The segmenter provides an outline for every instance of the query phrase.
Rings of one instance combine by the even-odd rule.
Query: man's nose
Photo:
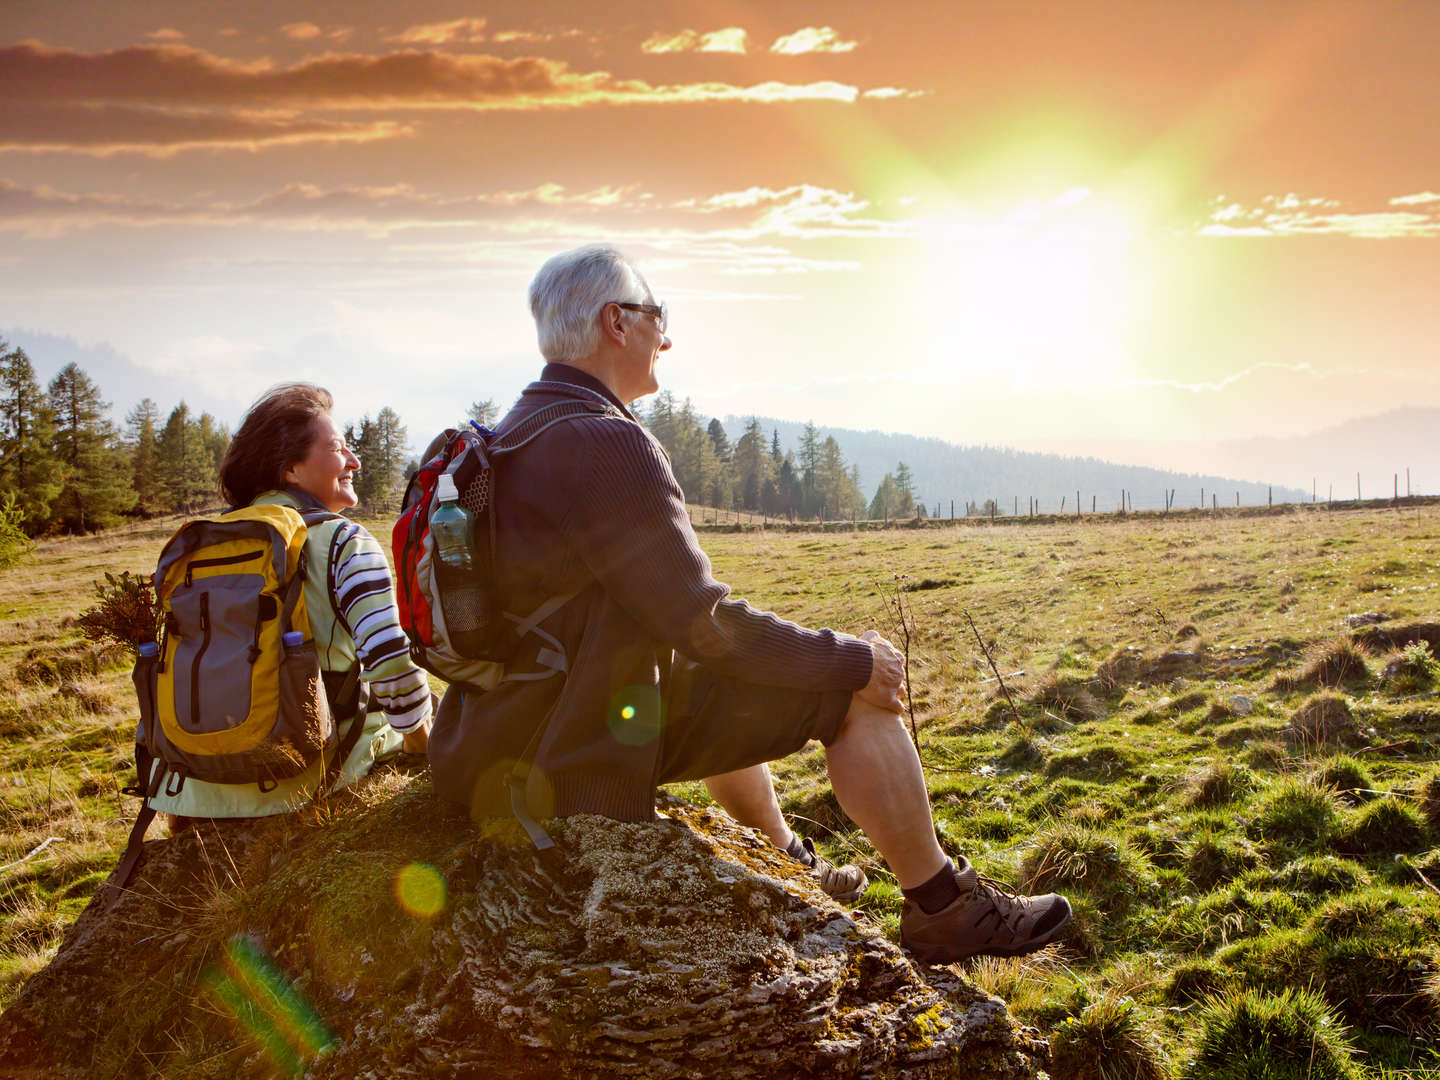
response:
[[[668,351],[672,346],[671,339],[666,335],[662,335],[662,341],[658,351]]]

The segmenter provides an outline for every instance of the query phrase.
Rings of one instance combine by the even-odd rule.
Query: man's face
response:
[[[659,318],[654,315],[636,312],[630,321],[627,339],[626,384],[625,393],[630,396],[622,398],[627,404],[639,398],[658,391],[659,385],[655,370],[658,354],[671,348],[671,340],[661,331]]]

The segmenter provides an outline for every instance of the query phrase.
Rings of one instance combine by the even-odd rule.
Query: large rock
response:
[[[669,802],[659,823],[629,826],[586,815],[553,824],[557,849],[538,855],[510,821],[478,828],[436,806],[425,781],[389,776],[320,813],[254,822],[208,823],[148,846],[132,887],[109,912],[92,902],[49,966],[32,978],[0,1021],[0,1075],[20,1077],[256,1077],[298,1072],[315,1077],[920,1077],[1034,1077],[1045,1045],[1012,1023],[1002,1003],[968,986],[954,969],[918,969],[864,916],[848,912],[811,887],[792,862],[723,815]]]

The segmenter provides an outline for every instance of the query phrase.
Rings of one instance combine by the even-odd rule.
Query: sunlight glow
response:
[[[1132,330],[1142,298],[1138,216],[1098,198],[1087,188],[1072,188],[1046,200],[1028,200],[1000,214],[949,213],[933,229],[927,279],[938,292],[933,307],[945,314],[949,329],[942,339],[959,366],[971,374],[1006,380],[1014,390],[1088,388],[1125,378],[1133,369]]]

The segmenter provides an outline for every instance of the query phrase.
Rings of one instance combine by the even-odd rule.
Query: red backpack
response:
[[[409,481],[392,537],[399,615],[416,664],[449,682],[487,691],[503,680],[538,680],[566,670],[563,645],[538,625],[570,599],[574,593],[549,598],[525,618],[503,610],[499,597],[496,558],[498,462],[554,424],[580,416],[614,414],[614,410],[597,402],[566,400],[539,410],[502,435],[471,422],[466,428],[444,430],[426,449],[424,462]],[[470,569],[459,569],[440,560],[430,529],[430,518],[440,504],[436,492],[441,474],[453,477],[460,505],[469,513],[473,540]],[[531,673],[506,673],[505,664],[528,633],[538,635],[544,643],[537,658],[543,670]]]

